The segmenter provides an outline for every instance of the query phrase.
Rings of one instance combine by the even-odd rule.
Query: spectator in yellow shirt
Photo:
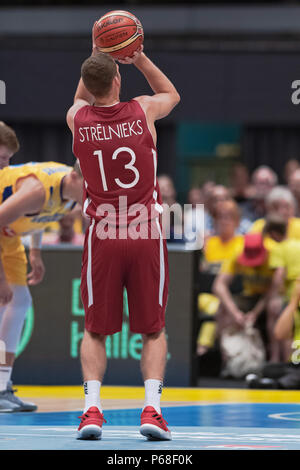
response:
[[[277,186],[272,189],[266,198],[266,203],[267,215],[271,213],[271,214],[276,213],[282,217],[286,221],[288,225],[287,230],[287,237],[293,239],[300,239],[300,218],[295,217],[296,211],[296,201],[291,191],[287,188],[283,186]],[[249,232],[256,233],[262,233],[265,224],[266,218],[261,218],[254,222]],[[274,242],[272,242],[270,246],[274,246]],[[267,243],[269,247],[269,240]]]
[[[268,322],[269,311],[270,295],[272,283],[273,271],[269,264],[269,260],[270,252],[267,248],[264,240],[266,235],[279,242],[285,235],[272,220],[268,220],[266,227],[263,233],[252,233],[245,235],[242,251],[223,263],[221,270],[213,285],[213,291],[220,301],[220,307],[218,313],[218,328],[220,336],[224,329],[230,326],[234,326],[243,329],[247,324],[254,325],[260,328],[263,333],[266,331],[265,340],[270,348],[270,356],[271,360],[278,359],[272,357],[273,351],[274,336],[272,328],[273,324]],[[231,293],[230,288],[233,281],[236,276],[240,276],[242,280],[242,292],[236,295]]]
[[[214,223],[217,235],[208,237],[204,246],[204,255],[201,264],[201,271],[214,276],[218,273],[224,260],[229,259],[237,252],[241,251],[243,244],[243,236],[236,234],[240,219],[240,212],[237,203],[231,199],[226,201],[219,201],[216,205]],[[215,337],[215,323],[211,321],[207,322],[203,322],[200,328],[197,341],[197,351],[198,355],[202,355],[210,348],[214,345]],[[200,312],[205,315],[215,315],[219,306],[219,299],[210,293],[200,293],[198,297],[198,307]]]
[[[249,388],[268,389],[300,390],[300,364],[299,360],[300,346],[300,276],[295,283],[290,300],[288,304],[276,322],[274,329],[274,336],[278,341],[289,340],[293,341],[292,346],[293,351],[288,362],[266,364],[263,368],[261,374],[257,375],[252,374],[246,378],[247,384]]]

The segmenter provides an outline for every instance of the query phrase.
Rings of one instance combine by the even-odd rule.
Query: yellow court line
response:
[[[182,401],[201,404],[202,402],[223,403],[300,403],[300,391],[262,390],[236,389],[216,389],[194,388],[167,388],[163,388],[162,401]],[[80,386],[17,386],[19,396],[25,397],[40,397],[52,399],[83,399],[83,388]],[[144,399],[144,387],[102,386],[101,391],[101,399],[131,399],[133,400]]]

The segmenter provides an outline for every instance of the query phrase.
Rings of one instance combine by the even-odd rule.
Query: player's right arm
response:
[[[0,227],[4,227],[10,224],[19,218],[28,214],[39,213],[43,207],[46,195],[45,190],[41,182],[35,176],[29,176],[19,180],[16,185],[16,191],[0,205]]]
[[[180,101],[180,96],[172,82],[168,78],[146,55],[142,52],[134,63],[138,70],[142,72],[154,93],[154,96],[142,96],[137,98],[146,109],[146,114],[155,121],[156,120],[167,116]]]
[[[146,114],[148,119],[152,120],[153,122],[167,116],[180,101],[180,96],[174,85],[164,73],[142,52],[136,52],[131,59],[119,60],[120,63],[127,64],[133,63],[142,74],[143,74],[154,93],[152,96],[141,96],[134,98],[140,103]]]
[[[142,106],[146,113],[147,117],[152,119],[154,121],[166,117],[179,102],[180,100],[180,96],[174,85],[169,79],[146,55],[143,51],[143,46],[140,50],[135,52],[132,57],[128,57],[124,59],[118,59],[119,62],[123,64],[134,64],[137,68],[145,77],[154,94],[151,96],[140,96],[135,98]]]

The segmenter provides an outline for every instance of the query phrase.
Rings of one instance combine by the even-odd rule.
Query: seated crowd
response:
[[[199,272],[214,276],[210,291],[203,292],[200,284],[198,299],[198,306],[200,322],[197,344],[197,354],[202,360],[213,347],[219,350],[222,364],[221,376],[245,379],[247,386],[254,388],[300,389],[300,383],[300,291],[300,164],[295,160],[290,160],[285,167],[285,184],[278,184],[278,177],[272,169],[266,166],[258,167],[250,177],[246,167],[239,163],[233,168],[230,188],[210,181],[199,187],[192,187],[188,195],[189,210],[184,213],[184,236],[176,238],[176,223],[174,219],[169,242],[183,242],[194,248],[202,248]],[[174,184],[166,174],[158,178],[164,204],[173,207],[177,204]],[[193,231],[194,236],[192,245],[190,235]],[[195,225],[196,218],[200,224]]]
[[[262,388],[288,388],[300,389],[300,299],[300,164],[296,159],[286,162],[284,177],[285,184],[278,184],[278,177],[272,169],[266,166],[260,166],[250,176],[246,167],[239,163],[233,168],[229,187],[208,180],[200,187],[192,187],[188,194],[186,211],[177,201],[176,189],[172,180],[168,175],[159,175],[158,180],[163,205],[168,217],[161,219],[168,243],[181,243],[188,248],[201,249],[199,274],[212,277],[211,287],[204,292],[200,282],[198,301],[199,325],[196,352],[201,361],[211,350],[218,349],[221,360],[221,376],[245,379],[249,387]],[[51,229],[44,234],[43,244],[70,243],[82,246],[87,223],[76,206],[74,212],[52,225]]]

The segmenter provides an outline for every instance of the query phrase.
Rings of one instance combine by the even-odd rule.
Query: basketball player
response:
[[[133,64],[143,74],[153,91],[153,96],[139,96],[128,102],[120,102],[121,77],[118,66],[111,56],[98,52],[94,45],[92,55],[82,65],[81,76],[72,106],[67,115],[67,122],[73,134],[73,151],[79,161],[85,184],[86,197],[84,204],[84,213],[90,217],[90,225],[86,235],[83,258],[81,286],[82,299],[85,311],[85,329],[81,349],[81,360],[84,384],[85,406],[77,436],[83,439],[101,438],[103,419],[100,390],[106,368],[105,338],[122,329],[123,287],[127,288],[131,331],[142,334],[143,342],[141,369],[145,387],[145,402],[141,417],[140,432],[150,439],[171,440],[171,434],[161,414],[160,402],[167,355],[167,345],[165,333],[165,313],[168,291],[168,266],[166,244],[162,237],[159,215],[161,210],[158,186],[156,180],[157,159],[155,121],[168,115],[181,98],[171,82],[140,49],[133,57],[120,60],[123,64]],[[130,235],[128,228],[137,210],[136,206],[140,207],[140,238]],[[146,229],[151,227],[153,235],[144,238]],[[128,212],[120,203],[127,203]],[[106,229],[110,237],[105,238]]]
[[[34,404],[24,402],[14,394],[10,380],[16,352],[24,322],[26,312],[31,304],[31,297],[27,284],[34,285],[42,280],[44,272],[40,254],[41,248],[41,243],[31,247],[29,257],[32,270],[27,277],[27,261],[24,247],[21,241],[21,236],[37,232],[40,243],[42,232],[50,222],[58,220],[71,211],[77,201],[81,203],[82,199],[82,177],[77,164],[75,168],[53,162],[31,163],[3,168],[0,172],[0,245],[1,250],[0,269],[0,344],[5,345],[5,364],[0,364],[0,412],[33,411],[37,408]]]

